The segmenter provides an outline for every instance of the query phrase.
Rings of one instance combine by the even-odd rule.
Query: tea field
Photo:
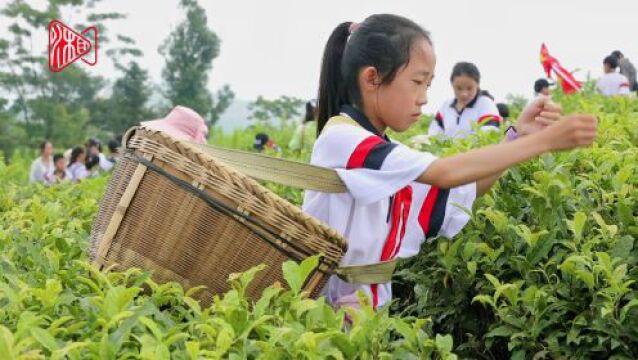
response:
[[[92,221],[108,180],[108,174],[74,185],[47,187],[26,184],[31,156],[19,151],[7,166],[0,161],[0,355],[2,359],[326,359],[420,359],[424,358],[523,359],[638,359],[638,126],[638,101],[634,99],[610,99],[587,94],[565,97],[556,95],[565,113],[580,112],[596,113],[600,121],[599,138],[592,148],[543,156],[508,171],[491,192],[476,201],[469,224],[455,239],[433,238],[424,245],[420,255],[403,262],[395,275],[395,301],[391,307],[375,312],[365,303],[362,310],[347,310],[352,323],[346,322],[344,310],[334,311],[323,299],[309,300],[299,287],[318,259],[284,265],[286,284],[272,284],[255,303],[244,297],[244,290],[258,268],[231,276],[233,290],[216,296],[211,306],[203,309],[190,295],[198,289],[184,291],[177,283],[157,284],[143,270],[97,272],[88,262],[87,247]],[[295,128],[287,126],[261,125],[231,134],[212,133],[211,144],[250,150],[255,133],[265,130],[284,150],[278,156],[308,161],[309,151],[291,152],[285,147]],[[412,143],[413,136],[425,133],[430,119],[425,119],[414,128],[393,137],[422,150],[444,155],[499,141],[499,134],[483,134],[457,142]],[[301,204],[302,192],[267,183],[271,189],[295,204]]]

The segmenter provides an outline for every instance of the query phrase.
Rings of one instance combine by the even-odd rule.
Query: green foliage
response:
[[[208,28],[206,14],[203,8],[194,0],[182,0],[180,6],[186,10],[186,18],[184,22],[180,23],[159,48],[166,61],[162,74],[167,86],[165,94],[173,106],[178,105],[189,107],[202,115],[209,125],[214,125],[219,116],[231,104],[234,94],[228,86],[224,86],[217,94],[214,100],[208,89],[208,75],[212,67],[212,62],[219,54],[219,48],[220,40],[216,34]]]
[[[638,247],[635,240],[638,235],[638,103],[634,99],[606,98],[588,92],[575,96],[554,95],[566,112],[588,112],[596,114],[601,122],[598,141],[589,149],[546,155],[509,170],[491,191],[476,201],[470,222],[455,239],[433,239],[424,244],[420,256],[404,261],[394,279],[396,301],[389,315],[387,308],[375,313],[364,300],[362,310],[333,310],[323,299],[311,300],[299,289],[317,259],[311,258],[301,264],[288,263],[283,266],[287,289],[273,283],[255,303],[244,297],[244,290],[260,267],[230,277],[233,290],[216,296],[210,308],[201,308],[178,284],[155,284],[146,273],[133,269],[126,272],[96,272],[86,261],[87,235],[107,178],[92,179],[77,186],[24,186],[30,160],[21,153],[14,154],[11,163],[0,167],[0,352],[16,358],[245,358],[364,358],[455,358],[451,351],[464,357],[494,359],[507,358],[632,359],[638,357]],[[262,123],[226,136],[215,129],[210,136],[212,144],[251,151],[255,133],[265,132],[282,147],[282,154],[269,154],[308,162],[309,154],[292,152],[285,148],[295,127]],[[419,148],[443,156],[500,141],[501,133],[485,133],[459,141],[435,140]],[[426,117],[407,132],[390,136],[408,145],[412,136],[426,133],[430,119]],[[273,184],[265,185],[294,204],[301,204],[303,192]],[[346,313],[353,323],[345,322]]]
[[[274,122],[280,122],[284,126],[290,126],[289,122],[301,115],[302,106],[306,103],[304,100],[295,97],[283,96],[277,99],[269,100],[261,96],[259,96],[256,101],[250,103],[248,107],[252,112],[251,119],[261,123]]]
[[[635,239],[638,234],[638,139],[635,128],[638,117],[638,102],[627,98],[604,98],[589,92],[575,96],[555,95],[566,112],[587,112],[596,114],[600,121],[599,137],[595,145],[589,149],[546,155],[511,169],[490,193],[477,200],[472,219],[460,235],[451,240],[440,238],[424,244],[420,255],[404,263],[396,277],[400,285],[394,289],[400,298],[394,308],[399,313],[433,318],[435,331],[453,334],[457,351],[466,356],[492,358],[638,358],[638,310],[637,306],[638,252]],[[426,147],[431,151],[448,154],[499,140],[485,134],[455,144],[440,142]]]
[[[150,94],[150,88],[147,71],[142,69],[136,62],[131,62],[127,67],[123,68],[123,72],[122,77],[116,80],[113,86],[113,91],[111,97],[108,101],[107,107],[102,113],[105,118],[103,124],[110,130],[117,134],[121,134],[131,127],[137,125],[142,121],[151,119],[152,115],[151,111],[147,108],[147,104]]]
[[[0,151],[9,159],[12,155],[16,147],[26,142],[26,133],[23,128],[18,125],[14,114],[4,108],[6,104],[6,100],[0,98]],[[0,159],[1,163],[4,159]]]
[[[215,296],[210,307],[203,308],[191,296],[196,289],[185,291],[177,283],[159,284],[151,280],[148,273],[133,269],[123,272],[99,272],[87,262],[86,251],[91,222],[109,177],[91,179],[76,185],[60,185],[49,188],[22,185],[12,169],[0,164],[0,350],[4,359],[95,359],[99,358],[180,359],[220,358],[243,359],[374,359],[381,358],[420,359],[427,358],[456,359],[451,352],[453,345],[451,336],[431,336],[429,321],[409,318],[390,317],[387,310],[375,313],[368,303],[362,310],[335,310],[322,299],[311,300],[300,287],[318,263],[318,257],[312,257],[299,264],[288,262],[282,266],[289,291],[277,283],[265,289],[262,296],[254,302],[244,296],[245,290],[262,266],[229,277],[233,290]],[[16,166],[26,167],[28,162],[16,158]],[[345,323],[346,313],[352,320],[352,324]]]

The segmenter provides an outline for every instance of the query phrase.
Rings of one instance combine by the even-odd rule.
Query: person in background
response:
[[[107,158],[108,161],[114,164],[116,164],[119,160],[120,156],[121,156],[119,152],[120,143],[119,142],[115,140],[111,140],[108,144],[109,151],[110,153],[108,157]]]
[[[314,100],[306,102],[306,112],[301,124],[298,125],[288,145],[288,148],[293,151],[299,151],[303,149],[311,150],[316,136],[316,126],[314,126],[316,117],[316,104]]]
[[[504,121],[505,121],[509,120],[510,114],[508,105],[504,103],[498,103],[496,104],[499,114]]]
[[[623,75],[617,72],[618,64],[618,58],[612,55],[608,55],[603,61],[604,75],[599,78],[596,84],[597,91],[606,96],[626,95],[630,95],[630,87],[629,80]]]
[[[98,170],[107,171],[111,170],[114,164],[107,160],[106,156],[102,152],[102,145],[97,139],[91,138],[87,142],[86,146],[87,150],[87,167],[94,168],[93,172],[97,172]],[[94,166],[95,164],[99,165],[99,168]]]
[[[475,123],[484,131],[499,130],[502,120],[492,96],[487,92],[480,89],[481,76],[478,68],[473,63],[461,62],[454,66],[450,80],[454,93],[454,97],[443,104],[435,116],[429,127],[428,136],[441,134],[449,138],[463,138],[473,133]]]
[[[536,80],[534,84],[534,92],[536,96],[543,95],[547,96],[551,96],[551,92],[550,88],[553,84],[551,83],[547,80],[543,78]]]
[[[66,181],[71,181],[72,176],[68,170],[66,164],[63,154],[58,153],[53,156],[54,169],[53,174],[53,179],[52,183],[60,183]]]
[[[276,152],[281,152],[281,149],[275,142],[271,140],[267,134],[263,133],[258,133],[255,137],[253,147],[256,151],[261,152],[265,149],[270,149]]]
[[[53,144],[49,141],[45,141],[40,144],[40,156],[34,160],[31,166],[29,180],[31,183],[35,183],[50,184],[53,178],[53,159],[52,155],[53,151]]]
[[[79,182],[91,175],[90,174],[86,165],[86,154],[85,150],[81,147],[74,147],[71,153],[70,162],[68,166],[68,170],[71,176],[71,181],[75,182]]]
[[[618,50],[612,51],[612,56],[618,57],[619,70],[620,74],[624,75],[629,81],[630,86],[630,90],[638,92],[638,88],[637,73],[635,66],[631,63],[629,59],[625,57],[623,53]]]

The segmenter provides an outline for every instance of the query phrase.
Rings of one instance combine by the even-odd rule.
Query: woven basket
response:
[[[217,161],[204,147],[177,140],[164,133],[144,128],[133,128],[123,137],[124,151],[101,202],[91,233],[90,255],[94,264],[101,269],[114,265],[116,270],[135,267],[151,271],[156,282],[178,281],[186,288],[203,285],[207,288],[194,295],[205,304],[211,303],[212,295],[228,291],[228,274],[245,271],[262,263],[269,266],[257,275],[246,293],[250,298],[259,298],[262,290],[275,282],[285,283],[281,271],[281,264],[288,260],[300,261],[311,255],[323,253],[319,266],[308,279],[304,287],[313,297],[317,296],[346,251],[346,240],[335,231],[279,197],[252,179]]]

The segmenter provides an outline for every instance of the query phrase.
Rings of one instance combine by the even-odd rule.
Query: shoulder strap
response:
[[[336,125],[340,125],[344,124],[362,128],[362,126],[357,122],[353,119],[349,117],[341,115],[331,117],[325,125],[322,131],[328,128]]]
[[[343,266],[335,269],[334,273],[343,280],[350,283],[365,284],[380,284],[390,282],[397,263],[397,259],[392,259],[392,260],[369,264],[361,265]]]
[[[255,179],[274,182],[288,186],[330,193],[338,193],[347,192],[347,188],[337,174],[335,170],[312,165],[302,162],[273,157],[267,155],[206,145],[191,143],[191,145],[212,156],[217,160]]]

